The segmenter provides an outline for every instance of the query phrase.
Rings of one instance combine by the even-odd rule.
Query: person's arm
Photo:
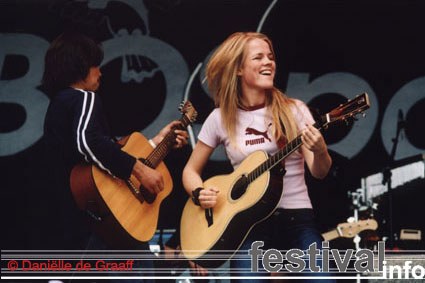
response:
[[[81,92],[72,96],[71,107],[73,114],[73,129],[75,145],[79,153],[83,156],[85,160],[97,166],[101,169],[114,176],[124,179],[128,179],[136,162],[136,158],[121,150],[119,145],[111,141],[108,130],[106,126],[105,118],[100,99],[95,93],[86,91],[78,91]]]
[[[83,155],[87,162],[94,164],[103,170],[112,175],[125,180],[129,178],[133,174],[145,188],[152,192],[160,192],[163,188],[163,179],[161,174],[157,171],[145,165],[129,154],[121,150],[119,145],[111,141],[109,137],[103,128],[102,123],[105,119],[101,103],[96,94],[92,92],[83,92],[76,96],[72,104],[72,108],[74,113],[73,126],[77,150]]]
[[[332,162],[330,155],[329,155],[325,141],[319,130],[312,126],[313,125],[308,124],[302,133],[302,137],[303,145],[301,148],[307,165],[313,177],[320,179],[325,178],[328,173],[331,166]]]
[[[213,207],[216,203],[218,189],[214,187],[204,188],[203,187],[203,182],[201,176],[203,169],[214,149],[206,144],[199,140],[198,141],[183,171],[182,177],[183,185],[188,194],[191,196],[193,191],[198,188],[202,188],[199,193],[199,201],[201,207],[206,208]]]

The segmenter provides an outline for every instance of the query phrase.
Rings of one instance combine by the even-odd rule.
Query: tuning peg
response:
[[[363,119],[364,118],[366,117],[366,113],[363,112],[362,115]]]
[[[355,218],[353,217],[349,217],[347,220],[348,223],[354,223],[355,222]]]

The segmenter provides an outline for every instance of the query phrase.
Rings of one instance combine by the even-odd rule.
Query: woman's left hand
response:
[[[306,124],[306,127],[302,132],[301,140],[306,148],[311,151],[315,154],[321,154],[326,152],[327,151],[327,147],[323,137],[319,130],[309,124]]]

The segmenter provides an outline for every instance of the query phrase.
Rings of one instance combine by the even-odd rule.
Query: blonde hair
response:
[[[241,103],[242,93],[240,84],[240,80],[237,74],[240,69],[245,58],[246,47],[249,42],[254,39],[260,39],[267,42],[274,57],[275,58],[272,42],[266,35],[254,32],[238,32],[231,35],[218,47],[209,60],[206,70],[206,78],[209,91],[214,94],[214,98],[215,106],[220,108],[222,118],[223,126],[226,130],[231,143],[236,146],[235,137],[235,133],[237,122],[237,107],[244,108]],[[266,107],[272,113],[273,135],[276,141],[285,136],[289,141],[296,138],[298,130],[291,107],[296,107],[295,102],[278,89],[274,87],[266,91]],[[281,125],[281,121],[285,125],[284,133]]]

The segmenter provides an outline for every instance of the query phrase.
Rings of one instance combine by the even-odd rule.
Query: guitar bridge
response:
[[[213,226],[213,209],[211,208],[207,208],[209,209],[205,209],[205,215],[208,225],[209,228],[212,224]]]
[[[127,186],[136,198],[142,203],[144,202],[143,196],[142,195],[139,189],[136,188],[136,187],[130,179],[129,179],[125,181],[125,182]]]

